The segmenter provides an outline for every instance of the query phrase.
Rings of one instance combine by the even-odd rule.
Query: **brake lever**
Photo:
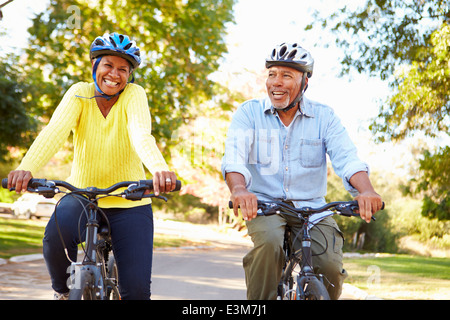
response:
[[[123,197],[129,200],[134,201],[138,201],[143,199],[144,198],[156,198],[161,199],[167,202],[168,200],[167,198],[159,195],[157,196],[154,194],[149,194],[145,195],[146,188],[142,186],[136,185],[138,184],[133,184],[128,187],[123,193]]]
[[[149,195],[144,195],[143,198],[155,198],[163,200],[166,202],[169,200],[165,197],[160,195],[156,196],[155,194],[147,194]]]
[[[265,203],[262,205],[260,205],[260,207],[258,210],[258,215],[265,215],[267,216],[276,214],[280,213],[280,209],[281,209],[280,205],[273,203]]]
[[[350,216],[354,216],[358,215],[354,212],[357,208],[358,210],[358,206],[353,204],[341,204],[336,207],[336,210],[342,215],[350,217]]]
[[[27,191],[37,193],[45,197],[46,198],[53,198],[58,192],[59,194],[59,188],[57,188],[54,182],[50,180],[42,179],[37,179],[27,187]]]

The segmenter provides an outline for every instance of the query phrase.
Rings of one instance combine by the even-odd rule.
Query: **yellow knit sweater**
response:
[[[151,119],[146,95],[143,88],[134,84],[128,84],[115,103],[106,118],[102,114],[95,99],[86,99],[75,96],[93,97],[95,93],[95,88],[93,83],[80,82],[72,86],[66,93],[54,113],[48,125],[43,129],[34,142],[23,159],[17,170],[29,170],[34,176],[64,144],[72,130],[74,134],[74,156],[71,174],[67,181],[80,188],[92,186],[100,188],[104,188],[121,181],[131,181],[145,179],[144,163],[151,173],[169,169],[156,144],[151,132]],[[139,202],[127,200],[117,197],[108,197],[99,201],[100,207],[131,207],[150,203],[149,198]]]

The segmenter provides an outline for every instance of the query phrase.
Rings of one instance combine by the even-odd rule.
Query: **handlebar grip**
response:
[[[176,186],[174,190],[172,191],[180,191],[182,184],[180,180],[176,180]]]
[[[231,201],[229,201],[228,205],[230,209],[233,209],[233,202]]]
[[[153,186],[153,180],[151,179],[149,180],[140,180],[139,182],[142,184],[147,185],[147,186],[152,188]],[[180,180],[176,180],[176,184],[175,188],[172,192],[176,191],[180,191],[181,189],[182,184]]]
[[[8,178],[3,178],[2,181],[2,188],[5,188],[6,190],[8,183]]]

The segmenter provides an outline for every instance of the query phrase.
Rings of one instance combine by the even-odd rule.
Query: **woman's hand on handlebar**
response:
[[[157,196],[161,193],[166,193],[172,191],[176,188],[176,182],[177,178],[175,173],[170,171],[159,171],[154,173],[153,178],[153,191],[156,196]],[[149,194],[150,192],[148,189],[145,194]]]
[[[17,193],[18,193],[27,191],[28,184],[29,182],[33,177],[30,171],[18,170],[13,170],[15,171],[11,171],[8,175],[8,189],[16,188],[15,189]]]

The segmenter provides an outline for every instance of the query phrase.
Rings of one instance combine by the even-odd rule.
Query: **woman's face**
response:
[[[111,56],[103,56],[97,68],[96,75],[96,80],[99,87],[105,94],[109,95],[113,95],[124,89],[126,85],[131,72],[131,68],[129,62],[123,58],[116,56],[109,55]],[[93,64],[96,62],[93,60]]]

